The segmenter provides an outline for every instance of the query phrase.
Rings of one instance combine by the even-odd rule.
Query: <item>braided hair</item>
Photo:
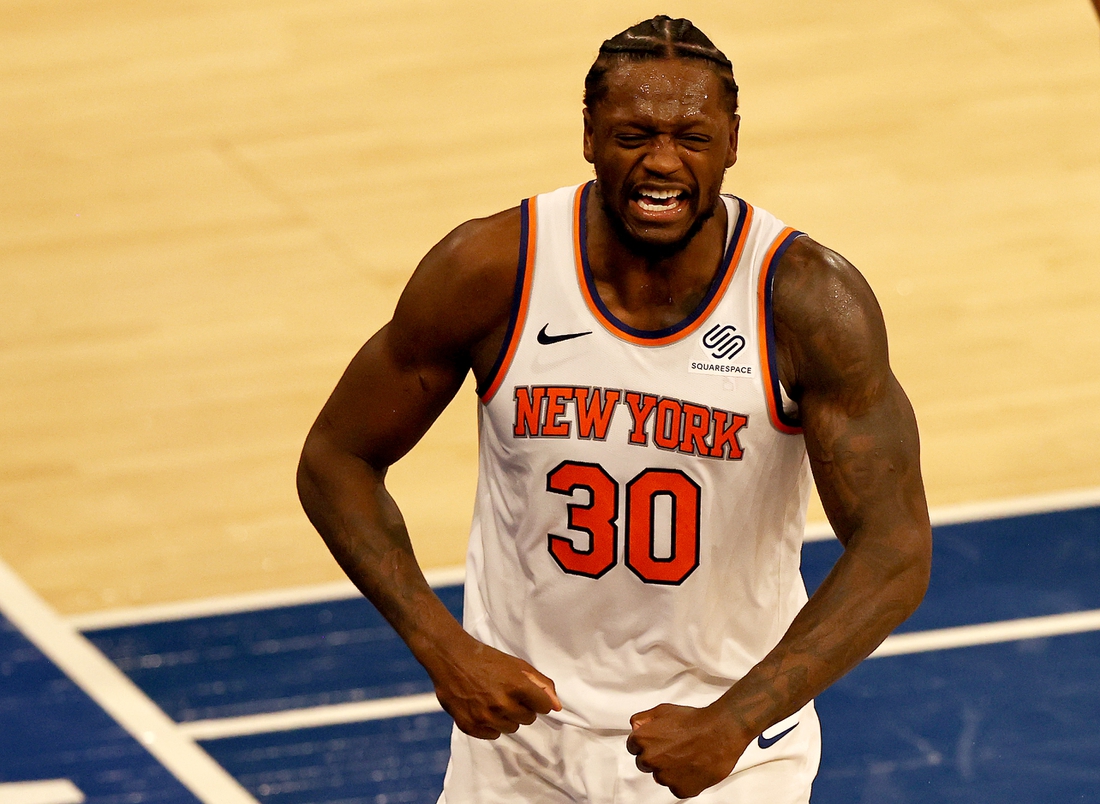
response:
[[[696,59],[708,65],[719,78],[725,92],[727,110],[731,116],[737,111],[738,87],[734,78],[732,63],[711,41],[707,36],[686,19],[673,19],[665,15],[659,15],[635,25],[604,42],[596,59],[585,78],[584,105],[591,112],[597,104],[605,98],[608,90],[605,76],[616,66],[626,61],[670,59]]]

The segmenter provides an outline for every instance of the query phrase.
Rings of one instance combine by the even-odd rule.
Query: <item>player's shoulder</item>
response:
[[[465,353],[507,321],[517,274],[520,249],[521,218],[519,207],[460,224],[436,244],[420,262],[401,295],[391,325],[402,341],[432,347],[443,353]]]
[[[552,231],[564,221],[571,226],[580,191],[586,184],[564,186],[528,199],[516,206],[486,217],[469,220],[455,228],[436,245],[429,257],[443,260],[465,270],[514,272],[525,240],[533,241],[537,230],[549,224]],[[546,221],[540,219],[549,215]]]
[[[806,236],[801,236],[792,241],[776,266],[772,288],[772,308],[777,344],[784,358],[791,361],[788,374],[795,385],[801,385],[815,376],[841,382],[866,372],[876,373],[888,365],[885,325],[879,305],[869,284],[857,268],[842,255]]]
[[[463,302],[468,295],[492,294],[497,287],[509,295],[516,275],[520,251],[521,217],[519,207],[514,207],[487,217],[469,220],[456,227],[438,242],[423,258],[413,274],[406,289],[406,293],[419,297],[439,299],[444,303]]]
[[[835,251],[804,235],[794,238],[776,265],[773,281],[773,306],[775,315],[791,319],[790,323],[796,324],[800,321],[819,327],[830,322],[839,325],[852,322],[854,316],[881,315],[877,301],[866,279],[850,261]]]
[[[522,217],[520,207],[516,206],[486,217],[468,220],[453,229],[428,253],[425,262],[438,261],[444,263],[449,270],[466,274],[485,275],[502,271],[514,273],[517,264],[522,233]]]

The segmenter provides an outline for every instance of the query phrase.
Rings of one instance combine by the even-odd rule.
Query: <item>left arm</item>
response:
[[[640,767],[681,797],[693,796],[727,776],[747,746],[768,727],[794,713],[865,658],[918,607],[930,580],[931,534],[919,465],[918,433],[911,405],[889,368],[885,329],[880,309],[864,279],[846,260],[805,237],[792,243],[776,272],[773,300],[781,381],[799,407],[809,458],[823,507],[845,552],[772,651],[713,705],[702,709],[665,704],[634,716],[628,746]]]

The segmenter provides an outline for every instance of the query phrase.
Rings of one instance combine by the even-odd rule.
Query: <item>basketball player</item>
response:
[[[298,476],[303,506],[346,573],[387,618],[426,669],[456,726],[442,799],[449,804],[620,802],[655,804],[693,796],[707,802],[807,802],[821,743],[812,698],[870,653],[920,602],[929,578],[930,536],[913,411],[888,365],[885,330],[878,305],[861,275],[843,258],[741,199],[720,194],[724,173],[736,161],[738,136],[737,89],[729,60],[689,22],[659,16],[606,41],[586,80],[583,147],[596,181],[543,195],[491,217],[462,224],[429,252],[410,279],[392,319],[355,356],[308,436]],[[472,370],[479,386],[480,475],[468,556],[463,630],[422,578],[399,510],[385,489],[385,471],[420,439]],[[844,553],[808,603],[798,568],[811,470]]]

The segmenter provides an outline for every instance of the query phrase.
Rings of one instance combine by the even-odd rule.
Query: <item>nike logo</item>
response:
[[[796,728],[798,724],[796,721],[796,723],[778,734],[770,738],[766,738],[762,733],[758,738],[758,746],[762,749],[767,749],[771,747]]]
[[[562,334],[563,335],[551,335],[546,332],[548,325],[547,323],[539,332],[537,336],[538,343],[542,345],[548,345],[580,337],[591,334],[591,331]]]

